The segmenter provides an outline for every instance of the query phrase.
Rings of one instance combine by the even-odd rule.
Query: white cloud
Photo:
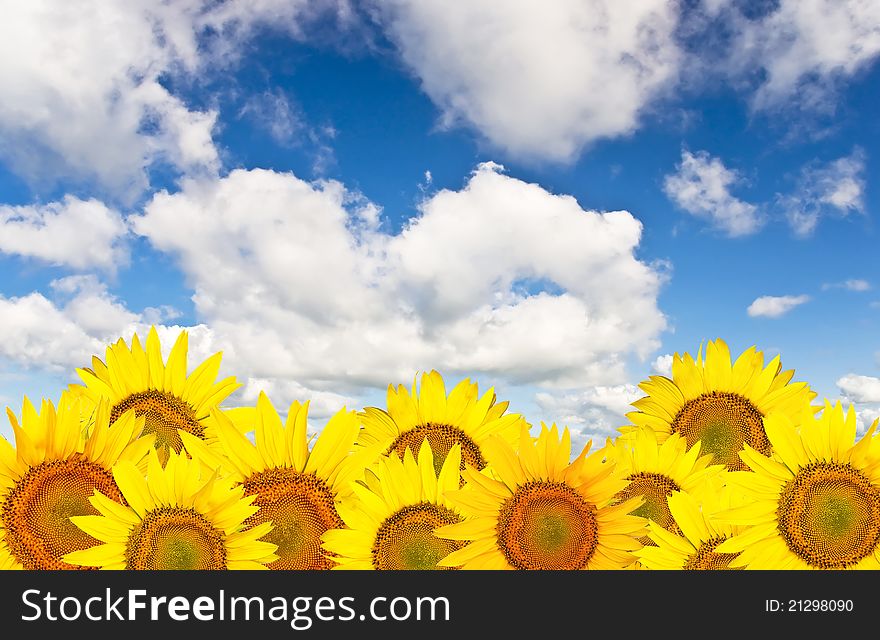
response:
[[[31,180],[42,180],[52,173],[96,180],[114,192],[132,197],[148,185],[146,167],[159,160],[186,172],[200,167],[214,169],[219,159],[211,137],[217,112],[189,109],[181,99],[171,94],[159,80],[164,73],[193,73],[200,62],[193,23],[201,4],[195,0],[159,4],[142,0],[80,0],[62,3],[37,0],[7,5],[0,27],[0,139],[0,152],[10,160],[10,166]]]
[[[244,45],[262,25],[282,30],[292,37],[305,39],[311,19],[332,12],[340,28],[352,22],[352,11],[345,0],[276,0],[242,1],[182,0],[161,3],[150,0],[70,0],[60,3],[47,0],[6,3],[0,28],[0,156],[11,169],[35,184],[59,177],[97,183],[111,196],[131,203],[150,186],[149,169],[156,165],[169,166],[180,174],[215,172],[221,164],[213,136],[219,113],[208,98],[207,106],[195,106],[167,87],[176,84],[187,88],[238,60]]]
[[[821,288],[827,290],[840,288],[856,292],[862,292],[871,290],[871,285],[867,280],[861,279],[849,279],[842,282],[828,283],[823,284]]]
[[[780,317],[790,311],[794,308],[809,301],[810,297],[807,295],[800,295],[796,296],[788,295],[783,296],[763,296],[759,297],[752,302],[747,309],[747,312],[750,317],[764,317],[775,318]]]
[[[623,383],[625,358],[633,354],[644,358],[656,348],[666,320],[656,306],[663,274],[635,258],[642,225],[626,211],[599,213],[583,209],[571,196],[553,195],[539,186],[504,176],[497,165],[483,164],[461,191],[442,190],[420,204],[420,214],[394,237],[379,230],[378,209],[332,181],[307,183],[290,174],[262,170],[234,171],[221,180],[185,180],[179,193],[156,195],[132,226],[159,250],[175,255],[193,288],[196,311],[213,332],[233,370],[259,381],[292,381],[306,389],[351,394],[363,387],[384,388],[388,383],[410,381],[416,371],[436,368],[447,376],[481,374],[516,384],[569,386]]]
[[[681,162],[677,167],[677,172],[666,176],[663,185],[664,191],[669,198],[680,207],[694,216],[706,219],[730,237],[742,236],[754,233],[760,228],[762,222],[756,206],[734,197],[729,189],[741,180],[735,171],[726,168],[720,159],[710,156],[706,151],[699,151],[695,154],[683,149]]]
[[[672,372],[673,354],[665,354],[657,357],[652,363],[652,368],[657,374],[671,378],[672,376]]]
[[[680,54],[673,35],[678,18],[674,3],[658,0],[630,3],[611,0],[561,0],[540,4],[524,1],[476,0],[454,4],[437,0],[373,0],[378,18],[410,67],[419,78],[425,92],[442,111],[444,126],[466,123],[476,128],[495,147],[517,156],[560,161],[573,161],[583,146],[599,139],[625,135],[637,130],[642,111],[676,82]]]
[[[872,64],[880,53],[880,3],[861,0],[781,0],[773,12],[752,21],[739,14],[731,24],[735,32],[735,47],[728,59],[740,73],[753,73],[756,66],[763,69],[762,81],[751,100],[754,109],[778,108],[793,101],[806,109],[830,110],[835,102],[834,91],[839,84]]]
[[[128,256],[122,240],[127,232],[125,223],[119,213],[94,199],[84,200],[68,195],[60,202],[54,202],[44,205],[16,206],[0,205],[0,252],[41,260],[52,265],[63,265],[77,270],[98,269],[113,271]]]
[[[265,393],[270,399],[278,412],[285,416],[290,404],[294,401],[309,402],[309,418],[318,418],[331,416],[344,406],[348,409],[360,409],[361,405],[358,398],[348,395],[340,394],[330,391],[307,388],[293,380],[276,379],[268,379],[249,377],[240,393],[242,404],[249,406],[255,405],[260,392]]]
[[[864,199],[865,181],[863,175],[865,168],[864,152],[858,147],[852,154],[822,165],[812,164],[803,168],[799,177],[796,188],[791,194],[778,196],[777,200],[782,208],[792,228],[798,236],[805,237],[811,235],[817,227],[820,217],[831,215],[846,217],[852,212],[864,213]]]
[[[869,376],[859,375],[851,373],[843,376],[836,381],[837,386],[846,397],[852,401],[858,403],[880,403],[880,378]]]
[[[542,419],[549,424],[555,422],[559,427],[568,426],[571,432],[573,445],[572,450],[575,455],[583,448],[587,441],[592,440],[593,448],[604,445],[606,438],[614,439],[619,435],[618,428],[629,423],[624,414],[634,410],[632,402],[645,395],[633,383],[608,386],[598,386],[582,390],[559,393],[538,392],[535,396],[536,403],[543,413]]]
[[[92,354],[103,358],[107,346],[120,338],[130,341],[132,334],[136,332],[144,339],[151,323],[146,321],[143,316],[130,310],[93,275],[77,275],[54,280],[50,283],[51,299],[39,292],[17,297],[0,297],[0,332],[5,338],[0,344],[0,362],[13,362],[23,369],[63,373],[73,380],[75,367],[90,366]],[[185,327],[177,325],[156,325],[166,359],[181,329],[188,330],[190,362],[199,362],[219,350],[212,332],[204,325]]]

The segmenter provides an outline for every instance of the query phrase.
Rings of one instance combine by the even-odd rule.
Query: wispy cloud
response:
[[[677,171],[665,177],[663,185],[664,192],[678,206],[694,216],[708,220],[711,224],[731,237],[748,235],[757,232],[762,223],[757,207],[732,195],[729,189],[742,180],[737,172],[727,168],[719,158],[713,157],[703,150],[693,153],[683,149],[681,161],[676,167]]]
[[[747,309],[747,312],[750,317],[761,317],[776,318],[784,315],[796,307],[810,301],[809,295],[785,295],[783,296],[762,296],[754,300]]]
[[[865,155],[862,149],[856,148],[851,154],[828,163],[820,164],[812,163],[802,168],[794,190],[790,193],[777,195],[777,203],[797,236],[806,237],[814,233],[821,217],[832,216],[845,217],[852,213],[864,213],[864,200],[865,180],[863,176],[865,168]]]
[[[824,291],[835,289],[843,289],[856,292],[863,292],[871,290],[871,284],[867,280],[861,279],[849,279],[841,282],[829,283],[825,283],[820,287]]]
[[[335,155],[330,142],[336,136],[336,131],[331,125],[315,126],[308,122],[300,107],[280,87],[250,97],[237,113],[240,118],[248,118],[258,126],[266,130],[275,142],[285,148],[302,148],[312,155],[314,174],[322,175],[335,161]]]

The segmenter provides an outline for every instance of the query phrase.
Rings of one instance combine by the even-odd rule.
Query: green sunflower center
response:
[[[134,409],[137,416],[144,416],[145,420],[144,434],[156,434],[155,446],[164,465],[167,460],[170,449],[179,454],[183,445],[177,429],[181,429],[199,438],[204,440],[204,427],[196,418],[194,409],[183,400],[167,392],[152,389],[132,394],[113,406],[110,419],[111,424],[127,410]]]
[[[201,515],[191,509],[176,507],[160,507],[149,512],[146,516],[132,531],[127,542],[125,557],[127,569],[138,570],[225,570],[227,554],[224,533],[216,529]]]
[[[243,528],[248,529],[267,521],[273,522],[274,527],[262,540],[276,544],[278,559],[267,565],[272,570],[300,570],[329,569],[334,565],[322,552],[321,535],[329,529],[344,528],[344,522],[336,511],[333,493],[324,481],[313,474],[303,474],[288,468],[273,468],[253,475],[243,482],[244,494],[257,496],[253,504],[259,507],[258,511],[244,521]]]
[[[702,543],[695,553],[690,556],[683,567],[686,570],[714,570],[737,569],[743,569],[743,567],[729,567],[730,563],[740,554],[736,553],[718,553],[713,550],[727,538],[723,537],[716,537]]]
[[[736,393],[712,391],[686,402],[673,419],[671,429],[673,433],[680,433],[685,439],[689,448],[700,441],[702,454],[713,454],[713,464],[723,464],[731,471],[750,470],[738,456],[745,443],[764,455],[771,455],[771,446],[764,430],[762,413],[746,398]]]
[[[880,493],[865,475],[848,464],[829,462],[816,462],[803,467],[793,479],[789,481],[781,493],[777,510],[777,527],[790,550],[811,566],[826,569],[840,569],[856,564],[875,550],[880,540]]]
[[[443,539],[434,536],[433,531],[440,526],[457,523],[462,520],[456,513],[442,506],[425,502],[404,507],[385,520],[378,529],[372,551],[373,568],[380,570],[423,570],[444,569],[436,564],[451,553],[463,547],[467,542]]]
[[[571,487],[563,483],[533,481],[520,486],[513,495],[503,504],[499,514],[497,529],[499,547],[510,565],[518,569],[546,569],[550,570],[581,569],[587,565],[595,551],[598,543],[598,525],[595,506],[587,501]]]
[[[464,471],[466,464],[482,470],[486,465],[479,448],[470,437],[457,427],[443,424],[428,423],[422,425],[418,425],[398,436],[386,451],[386,456],[395,451],[401,458],[408,447],[416,456],[423,442],[426,438],[431,448],[435,473],[438,475],[451,448],[456,444],[461,445],[462,458],[459,470]]]
[[[642,504],[631,512],[632,515],[643,517],[653,521],[667,530],[678,535],[682,534],[668,506],[668,496],[681,489],[672,479],[663,474],[647,472],[638,472],[627,476],[629,484],[615,496],[617,502],[622,502],[640,495],[643,499]],[[655,545],[649,537],[645,536],[640,539],[643,545]]]
[[[0,509],[5,542],[11,553],[27,570],[84,569],[59,560],[67,553],[86,549],[101,543],[70,522],[70,515],[100,515],[88,500],[96,489],[113,500],[124,503],[122,495],[108,470],[79,456],[74,456],[65,460],[46,461],[30,468],[9,492]]]

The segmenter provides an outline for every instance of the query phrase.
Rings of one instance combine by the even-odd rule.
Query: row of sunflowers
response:
[[[283,419],[264,392],[253,407],[221,406],[240,385],[233,376],[219,380],[220,352],[188,371],[188,334],[182,330],[165,360],[156,330],[151,328],[143,345],[136,333],[128,344],[121,338],[77,372],[82,382],[65,388],[56,404],[44,398],[38,409],[25,397],[19,415],[7,408],[15,444],[0,437],[0,569],[273,570],[573,569],[814,569],[877,568],[880,537],[880,440],[874,436],[876,422],[859,438],[855,411],[829,402],[815,403],[816,393],[753,347],[733,359],[726,344],[718,338],[696,354],[674,355],[671,377],[649,376],[617,436],[573,452],[568,428],[533,424],[466,378],[449,390],[438,371],[424,372],[411,388],[389,385],[386,408],[341,409],[310,436],[307,402],[293,402]]]

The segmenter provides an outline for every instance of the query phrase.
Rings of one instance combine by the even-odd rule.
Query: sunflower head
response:
[[[389,385],[387,396],[387,410],[368,406],[361,414],[363,430],[358,444],[377,447],[384,455],[397,455],[401,459],[408,448],[417,454],[424,440],[428,442],[433,453],[435,473],[439,473],[450,450],[457,444],[461,452],[461,471],[468,465],[482,470],[487,464],[482,446],[488,437],[497,435],[514,444],[525,421],[520,414],[505,414],[509,402],[497,403],[494,389],[490,389],[480,396],[477,384],[467,379],[461,381],[447,394],[443,377],[436,371],[422,374],[420,388],[414,380],[411,392],[402,385],[395,387]]]
[[[291,403],[284,423],[266,395],[261,393],[256,404],[253,441],[241,433],[226,414],[215,409],[213,415],[217,430],[217,441],[209,444],[187,433],[181,434],[186,450],[210,469],[219,469],[244,489],[244,496],[252,496],[259,510],[243,522],[246,529],[270,522],[275,526],[263,539],[276,545],[278,559],[269,564],[269,569],[329,569],[333,564],[320,547],[323,532],[344,526],[336,504],[351,495],[351,481],[361,476],[369,458],[375,458],[375,452],[366,448],[353,452],[360,428],[358,414],[343,407],[327,423],[315,439],[307,436],[309,403]]]
[[[676,532],[655,522],[649,522],[649,537],[653,543],[636,552],[642,566],[648,569],[673,570],[722,570],[736,568],[730,566],[738,557],[739,553],[721,553],[716,550],[722,543],[742,531],[743,527],[718,520],[714,514],[749,502],[740,492],[722,486],[701,493],[699,498],[689,492],[675,491],[668,498],[669,509],[676,523]]]
[[[752,472],[730,473],[728,482],[752,498],[751,503],[718,516],[747,528],[744,532],[720,545],[719,551],[741,553],[736,563],[753,568],[811,568],[815,569],[880,568],[880,446],[874,436],[876,421],[860,439],[856,441],[857,415],[851,406],[845,414],[839,401],[835,406],[826,401],[822,414],[816,417],[806,408],[798,426],[785,414],[770,414],[764,422],[775,453],[773,459],[747,446],[741,456]]]
[[[76,369],[84,384],[70,385],[69,390],[95,406],[103,398],[110,402],[110,420],[114,420],[129,409],[145,419],[145,433],[155,434],[155,445],[162,461],[166,460],[170,451],[179,452],[182,448],[181,431],[202,439],[211,439],[212,435],[206,421],[211,411],[241,385],[232,376],[217,381],[222,354],[218,352],[187,373],[188,333],[181,331],[170,351],[167,362],[163,360],[159,338],[155,327],[150,327],[144,348],[136,332],[129,346],[122,338],[107,347],[104,361],[93,355],[91,366]]]
[[[518,453],[501,437],[490,438],[487,444],[487,457],[497,479],[470,467],[464,472],[468,482],[462,489],[448,493],[449,500],[460,507],[468,520],[437,529],[436,535],[469,543],[445,558],[441,564],[469,569],[587,569],[628,567],[636,561],[631,552],[641,546],[639,539],[645,532],[645,518],[629,515],[642,501],[641,496],[611,504],[627,483],[614,475],[614,466],[600,450],[589,456],[590,442],[574,461],[570,461],[571,447],[568,428],[560,434],[555,424],[548,428],[543,422],[539,436],[533,440],[526,428],[521,431]]]
[[[25,397],[20,422],[11,410],[7,411],[15,438],[15,447],[0,437],[0,566],[28,569],[80,569],[64,561],[65,553],[92,547],[98,541],[73,525],[72,517],[98,513],[88,499],[95,490],[103,492],[113,504],[124,503],[124,498],[111,473],[112,466],[121,460],[140,465],[153,445],[153,436],[139,437],[145,421],[130,411],[123,414],[111,424],[109,406],[106,401],[99,402],[93,413],[93,424],[89,434],[85,435],[82,425],[83,402],[79,399],[64,392],[57,408],[48,400],[43,400],[39,413]]]
[[[732,471],[746,469],[738,454],[746,445],[769,456],[772,449],[764,428],[764,417],[772,412],[781,412],[798,419],[802,409],[816,396],[804,382],[791,383],[794,371],[782,371],[779,355],[775,357],[764,367],[764,355],[751,346],[732,363],[728,347],[722,339],[707,343],[705,360],[701,348],[695,361],[689,353],[673,355],[672,379],[662,376],[652,376],[638,385],[647,395],[632,403],[637,410],[626,414],[633,425],[654,429],[662,439],[674,433],[680,434],[690,448],[700,441],[702,453],[712,455],[714,464],[722,464]],[[624,427],[620,430],[625,433],[634,427]]]
[[[408,447],[402,458],[394,455],[380,457],[366,473],[364,482],[352,484],[356,499],[339,505],[345,527],[327,531],[323,537],[324,550],[334,559],[336,569],[414,570],[443,569],[438,563],[450,553],[462,547],[465,543],[438,537],[434,533],[436,528],[463,521],[460,512],[446,497],[451,489],[458,488],[461,446],[451,446],[438,475],[433,467],[435,458],[428,441],[424,441],[418,451],[418,459]]]
[[[253,496],[243,496],[243,489],[216,474],[205,474],[200,463],[183,453],[171,453],[164,468],[155,449],[150,449],[146,476],[133,464],[123,461],[113,466],[112,474],[127,504],[119,505],[97,489],[89,500],[99,514],[72,517],[72,522],[81,530],[103,543],[66,554],[63,559],[70,564],[95,566],[106,569],[167,570],[264,569],[266,564],[276,559],[274,544],[260,540],[273,526],[268,522],[244,531],[243,522],[258,510]]]
[[[616,496],[616,500],[623,501],[635,496],[642,496],[643,503],[633,511],[633,515],[641,516],[674,533],[681,534],[668,502],[670,496],[682,490],[694,492],[705,490],[724,469],[723,465],[710,465],[711,455],[700,455],[700,442],[689,448],[685,440],[680,434],[674,433],[661,443],[652,429],[643,427],[617,439],[607,447],[609,457],[613,460],[616,475],[628,483]],[[640,541],[647,545],[654,544],[647,536]]]

